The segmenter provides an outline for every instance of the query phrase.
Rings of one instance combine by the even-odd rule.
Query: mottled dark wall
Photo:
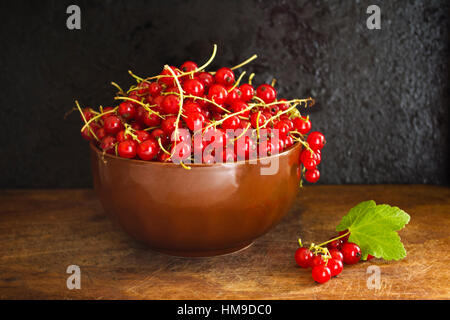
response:
[[[1,187],[82,187],[91,185],[87,145],[79,136],[80,119],[74,114],[64,121],[64,113],[74,106],[73,102],[76,97],[86,106],[109,105],[115,91],[108,83],[113,80],[125,86],[132,83],[127,73],[128,68],[143,76],[158,73],[164,63],[179,65],[187,58],[202,62],[209,57],[214,42],[220,46],[215,66],[231,66],[257,52],[260,58],[246,68],[249,72],[256,72],[256,82],[270,81],[275,76],[278,80],[277,87],[280,94],[289,98],[312,96],[319,102],[310,112],[314,128],[326,134],[328,143],[323,152],[321,183],[428,183],[447,184],[449,180],[449,1],[145,1],[17,1],[1,2],[2,21],[0,32],[2,43],[0,52],[1,158]],[[66,27],[66,6],[77,3],[82,9],[82,31],[69,31]],[[378,4],[382,11],[382,30],[368,30],[366,26],[366,9],[369,4]]]

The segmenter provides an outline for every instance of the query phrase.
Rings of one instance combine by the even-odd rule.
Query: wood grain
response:
[[[356,186],[309,186],[301,189],[294,207],[281,223],[247,249],[238,253],[210,258],[176,258],[153,252],[131,239],[105,217],[93,190],[0,190],[0,299],[260,299],[450,299],[449,264],[450,188],[420,185],[394,185]],[[309,271],[296,267],[293,257],[299,235],[306,241],[318,242],[328,239],[343,215],[355,204],[368,199],[401,207],[411,215],[411,222],[400,234],[408,252],[407,258],[398,262],[375,260],[346,267],[339,277],[323,285],[314,284]],[[66,286],[66,267],[73,264],[81,266],[81,290],[68,290]],[[369,264],[381,267],[381,289],[368,289],[366,283],[369,276],[366,272]]]

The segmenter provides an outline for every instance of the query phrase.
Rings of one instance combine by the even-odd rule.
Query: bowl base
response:
[[[236,253],[244,250],[250,247],[253,243],[253,240],[244,244],[235,247],[217,250],[194,251],[178,251],[172,250],[158,249],[152,248],[152,250],[168,255],[172,256],[183,257],[208,257],[224,255]]]

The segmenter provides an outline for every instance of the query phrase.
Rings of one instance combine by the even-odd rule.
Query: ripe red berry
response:
[[[257,118],[258,118],[258,126],[261,127],[267,120],[265,115],[259,112],[255,112],[251,114],[250,120],[252,127],[256,129],[257,127]],[[258,113],[259,113],[259,119],[258,117]]]
[[[119,117],[118,117],[114,115],[108,115],[104,120],[104,128],[107,134],[114,135],[115,135],[120,131],[123,129],[123,125]]]
[[[166,117],[161,123],[161,128],[164,132],[166,135],[170,137],[175,128],[176,117],[174,116],[168,116],[170,117]],[[179,125],[180,127],[180,124]]]
[[[210,87],[213,83],[214,82],[214,78],[210,73],[206,72],[200,72],[194,77],[196,78],[202,82],[205,88],[205,89]]]
[[[192,113],[188,113],[185,119],[186,124],[191,131],[197,130],[202,128],[204,123],[206,122],[206,119],[204,115],[200,112],[190,112]]]
[[[347,242],[350,235],[349,233],[348,235],[345,235],[347,236],[341,238],[344,243]],[[341,231],[337,234],[339,234],[339,236],[346,234],[348,231],[349,230],[343,230],[345,231]]]
[[[142,82],[138,85],[138,89],[137,92],[139,95],[143,95],[148,93],[148,91],[150,84],[149,82],[144,81]]]
[[[248,105],[245,102],[238,100],[231,105],[231,108],[233,112],[234,113],[242,111],[246,109],[248,109]],[[239,114],[239,116],[246,117],[246,118],[250,116],[249,115],[250,111],[248,110],[245,111]],[[256,122],[256,119],[255,120]]]
[[[158,129],[154,129],[150,134],[151,137],[156,141],[158,141],[158,139],[161,139],[161,143],[164,145],[168,143],[170,140],[167,134],[161,129],[157,128]]]
[[[141,160],[151,160],[157,155],[159,151],[159,147],[157,142],[151,138],[148,140],[146,140],[140,143],[137,148],[137,154]]]
[[[335,259],[343,261],[343,255],[340,250],[336,249],[330,249],[329,252],[332,258]]]
[[[229,86],[233,84],[235,80],[235,76],[233,71],[231,69],[224,67],[216,71],[215,78],[216,83],[221,84],[225,86]]]
[[[295,253],[295,258],[296,262],[300,267],[305,268],[309,268],[311,263],[312,257],[313,259],[313,254],[309,249],[304,247],[301,247],[297,249]]]
[[[227,105],[231,106],[237,102],[242,102],[244,101],[240,100],[242,94],[239,88],[235,88],[229,92],[228,93],[227,99],[226,102]]]
[[[113,154],[114,153],[114,149],[116,142],[116,141],[115,137],[111,136],[105,136],[102,140],[101,139],[100,148],[104,151],[109,154]]]
[[[323,134],[317,131],[313,131],[315,132],[311,132],[308,136],[307,141],[311,149],[316,150],[321,150],[325,144],[326,143],[325,138]]]
[[[336,249],[340,250],[343,244],[343,241],[341,239],[337,239],[327,244],[327,248],[330,250],[332,249]],[[333,239],[332,237],[330,240]]]
[[[222,124],[222,128],[225,130],[229,129],[234,130],[238,129],[240,126],[240,119],[237,115],[227,118]]]
[[[202,110],[200,106],[196,102],[190,101],[185,101],[183,107],[183,113],[187,115],[187,114],[197,112],[202,112]]]
[[[226,101],[228,94],[228,93],[225,87],[219,84],[213,84],[209,89],[208,94],[208,98],[218,104],[221,105]]]
[[[138,142],[142,142],[147,140],[151,138],[151,136],[147,131],[141,130],[137,130],[135,133],[137,137]]]
[[[248,84],[242,84],[239,88],[239,89],[241,92],[241,100],[245,102],[246,102],[250,101],[253,97],[255,93],[255,91],[252,85]]]
[[[125,101],[121,103],[120,103],[118,108],[118,112],[120,116],[127,120],[130,120],[134,118],[136,114],[136,109],[134,105],[130,102],[129,101]]]
[[[277,94],[276,90],[270,85],[268,84],[263,84],[259,86],[256,91],[256,95],[266,103],[271,103],[275,101]]]
[[[159,82],[167,86],[168,87],[172,87],[176,85],[173,75],[168,69],[165,69],[159,74],[164,77],[162,77],[158,79]],[[175,74],[175,75],[179,75],[181,73],[174,67],[172,66],[170,67]]]
[[[165,114],[177,114],[179,110],[180,106],[180,100],[178,96],[171,94],[169,95],[167,95],[162,102],[162,109]]]
[[[327,266],[323,265],[319,265],[312,268],[312,276],[315,281],[321,284],[326,282],[330,280],[331,276],[331,272],[329,268]]]
[[[343,244],[341,251],[343,255],[345,263],[350,265],[353,264],[357,263],[361,258],[361,250],[359,246],[353,243],[348,242]]]
[[[199,80],[195,79],[188,79],[183,82],[183,88],[186,93],[186,94],[196,96],[202,96],[204,93],[204,87],[203,83]]]
[[[306,134],[310,131],[311,127],[311,123],[309,119],[302,118],[298,117],[300,118],[295,118],[293,119],[294,127],[298,132],[302,134]]]
[[[374,258],[375,257],[369,254],[366,260],[367,261],[368,261]]]
[[[196,70],[198,67],[196,63],[191,61],[186,61],[180,66],[180,70],[184,72],[190,72]]]
[[[161,119],[157,114],[148,112],[146,110],[146,115],[144,118],[144,124],[148,127],[155,127],[160,125],[161,121]]]
[[[284,141],[285,149],[289,148],[290,147],[294,144],[294,140],[292,136],[288,136],[282,141]]]
[[[330,270],[332,278],[333,277],[334,277],[341,273],[343,269],[343,263],[341,260],[332,258],[327,261],[327,266]]]
[[[149,89],[148,90],[150,94],[152,97],[156,97],[159,96],[162,90],[162,86],[157,82],[153,82],[149,85]]]
[[[325,265],[326,263],[326,262],[322,255],[314,255],[312,259],[311,258],[310,266],[313,267],[321,265]]]
[[[286,122],[282,120],[282,121],[277,122],[274,126],[274,130],[278,130],[278,134],[280,139],[284,139],[287,135],[289,131],[289,126]]]
[[[117,151],[119,156],[121,157],[130,159],[135,157],[137,152],[137,144],[135,141],[131,140],[124,140],[118,144]]]
[[[311,170],[307,170],[305,173],[305,177],[306,181],[310,182],[311,183],[315,183],[319,180],[320,176],[320,174],[319,170],[315,169]]]

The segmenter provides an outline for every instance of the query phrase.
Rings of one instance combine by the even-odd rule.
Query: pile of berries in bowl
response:
[[[104,176],[118,176],[119,166],[135,166],[141,176],[146,174],[142,171],[142,166],[147,164],[146,170],[177,170],[173,178],[177,183],[186,184],[195,174],[204,175],[206,168],[217,171],[233,168],[233,172],[227,172],[231,180],[244,179],[238,168],[245,168],[246,172],[255,171],[247,165],[254,163],[257,167],[262,159],[275,159],[285,166],[273,176],[279,178],[281,191],[283,181],[289,191],[271,198],[274,202],[281,201],[292,203],[295,194],[291,189],[291,181],[301,185],[302,177],[313,184],[318,181],[320,175],[317,166],[321,161],[321,150],[326,142],[323,134],[316,131],[312,132],[309,117],[302,116],[298,107],[308,107],[314,104],[314,99],[280,99],[274,86],[275,80],[270,84],[261,84],[255,88],[252,84],[253,73],[244,81],[245,71],[238,76],[233,72],[256,58],[256,55],[232,68],[224,67],[214,71],[206,71],[206,67],[213,61],[218,47],[214,46],[213,54],[207,62],[200,66],[191,61],[184,62],[179,68],[166,65],[159,75],[143,78],[129,72],[137,82],[126,91],[113,82],[118,91],[114,98],[117,102],[116,107],[83,108],[76,102],[84,124],[81,130],[82,137],[91,142],[94,158],[93,163],[94,185],[100,194],[102,188],[111,193],[111,179]],[[136,231],[135,223],[130,223],[129,231],[161,251],[186,250],[191,249],[170,247],[165,250],[163,244],[147,237],[148,230]],[[267,231],[280,218],[273,216],[271,222],[251,234],[253,238]],[[249,239],[237,239],[225,246],[236,248],[248,243]],[[130,179],[130,168],[126,177],[117,178],[114,188]],[[102,202],[109,212],[116,210],[106,202],[116,201],[104,198]],[[269,210],[277,210],[284,214],[288,207],[275,205]],[[117,164],[116,172],[106,165],[107,160]],[[266,197],[270,197],[270,189],[276,187],[277,181],[266,181],[274,186],[269,187]],[[168,186],[167,192],[174,194],[176,186]],[[139,188],[146,184],[141,181],[133,187]],[[202,238],[198,243],[193,243],[190,248],[201,245]],[[226,249],[224,245],[214,247],[219,250]],[[215,173],[209,170],[211,180]],[[209,191],[214,195],[213,185]],[[139,212],[141,218],[146,214]],[[109,197],[105,190],[104,197]],[[191,185],[192,190],[198,186]]]

